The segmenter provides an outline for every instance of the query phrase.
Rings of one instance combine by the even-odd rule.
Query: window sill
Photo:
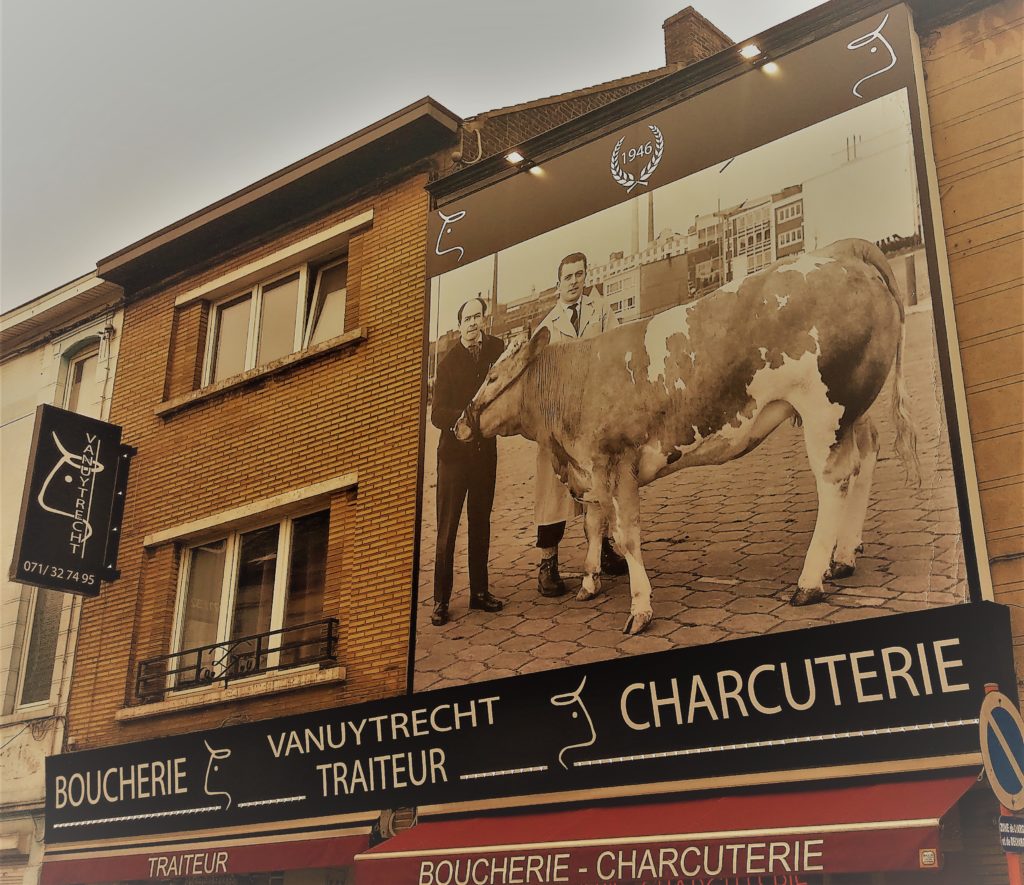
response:
[[[0,728],[7,726],[33,722],[39,720],[49,719],[57,715],[57,706],[52,703],[42,703],[17,709],[8,714],[0,716]]]
[[[261,381],[290,369],[295,366],[331,353],[355,346],[366,340],[367,334],[365,327],[358,327],[341,335],[310,348],[286,356],[265,365],[257,367],[213,384],[166,401],[156,407],[155,414],[166,419],[177,413],[224,394]]]
[[[128,722],[253,698],[260,697],[328,683],[344,682],[346,677],[346,667],[338,666],[322,669],[316,666],[308,666],[266,677],[260,677],[232,682],[226,687],[214,686],[175,693],[165,700],[137,706],[125,707],[115,713],[115,721]]]

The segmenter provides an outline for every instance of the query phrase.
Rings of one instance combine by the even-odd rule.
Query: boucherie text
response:
[[[616,848],[600,851],[592,861],[569,852],[459,857],[423,860],[419,864],[418,885],[549,885],[574,881],[583,876],[602,883],[643,881],[682,882],[722,876],[778,875],[780,884],[793,881],[785,874],[823,871],[824,842],[821,838],[711,844],[685,844],[646,848]]]

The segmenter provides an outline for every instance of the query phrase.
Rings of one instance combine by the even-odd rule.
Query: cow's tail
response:
[[[895,427],[895,449],[907,473],[908,481],[916,487],[921,485],[921,469],[917,446],[917,431],[907,404],[909,398],[903,371],[903,362],[906,339],[906,317],[904,305],[898,285],[889,263],[879,248],[867,242],[864,258],[880,272],[896,304],[900,320],[900,332],[896,350],[891,408],[893,422]]]

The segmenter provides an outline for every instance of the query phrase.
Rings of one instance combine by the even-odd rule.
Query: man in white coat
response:
[[[618,318],[597,287],[586,287],[587,257],[577,251],[564,257],[558,267],[558,300],[538,327],[550,329],[552,344],[593,337],[619,324]],[[555,474],[550,453],[545,446],[539,445],[537,454],[535,516],[537,528],[537,547],[542,551],[538,579],[538,590],[542,596],[552,597],[564,594],[567,588],[558,571],[558,546],[564,534],[566,522],[580,513],[581,507],[573,501],[568,489]],[[625,574],[626,561],[615,552],[605,537],[602,546],[601,568],[605,574]]]

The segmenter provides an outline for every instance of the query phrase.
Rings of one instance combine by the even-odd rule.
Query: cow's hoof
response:
[[[631,635],[636,635],[645,631],[652,619],[653,615],[652,611],[642,611],[638,612],[631,612],[623,628],[623,633]]]
[[[819,587],[817,588],[798,588],[793,594],[790,600],[790,604],[794,606],[801,606],[821,602],[824,598],[824,591]]]
[[[601,583],[600,576],[595,575],[593,576],[588,575],[584,577],[582,585],[576,595],[577,601],[585,601],[595,598],[601,591]]]
[[[833,580],[845,578],[854,574],[855,568],[855,564],[832,561],[827,572],[825,577]]]

